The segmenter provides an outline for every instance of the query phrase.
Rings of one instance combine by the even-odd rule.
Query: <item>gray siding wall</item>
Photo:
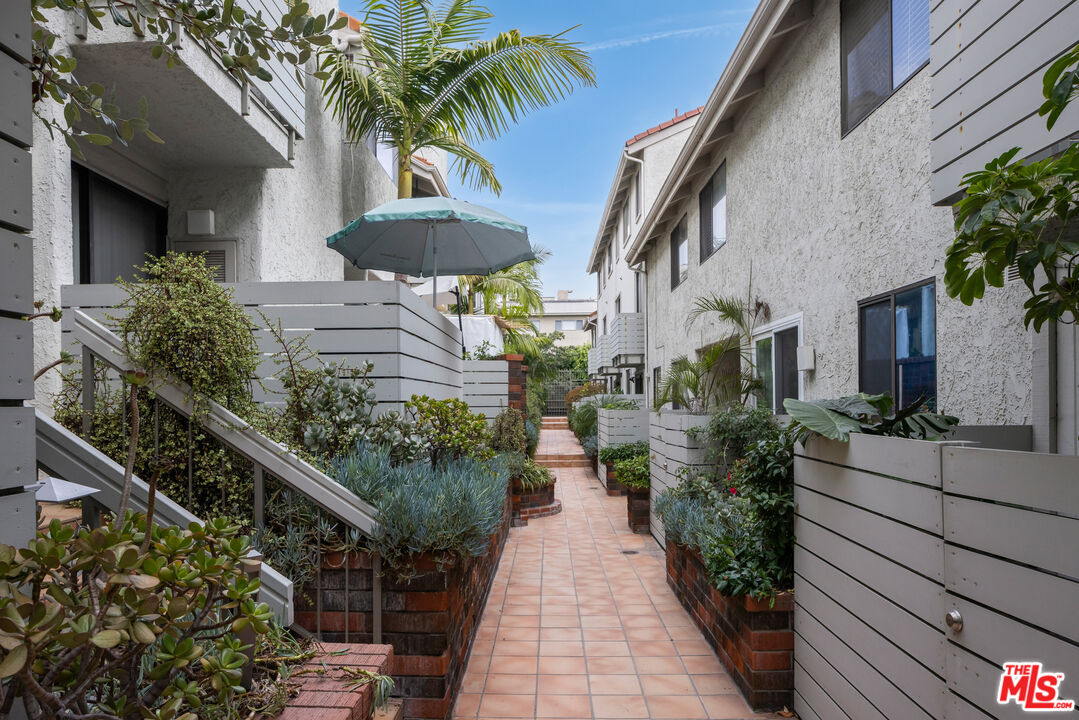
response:
[[[472,360],[463,362],[462,387],[463,399],[469,406],[473,413],[482,414],[491,422],[508,405],[509,365],[505,360]]]
[[[1079,560],[1073,550],[1079,541],[1079,462],[1076,458],[852,434],[849,444],[815,439],[795,453],[795,710],[803,720],[882,718],[1026,718],[1016,705],[1001,707],[995,702],[1002,662],[1031,657],[1045,664],[1044,672],[1065,672],[1079,664],[1079,628],[1073,618],[1079,595]],[[944,614],[955,609],[962,617],[962,629],[948,628]]]
[[[599,450],[611,445],[627,444],[648,440],[649,414],[646,409],[634,410],[617,410],[600,408],[597,414],[597,442]],[[641,395],[634,395],[625,397],[630,400],[636,400],[642,406],[645,398]]]
[[[836,397],[858,392],[858,301],[930,278],[936,278],[937,391],[939,407],[967,424],[1031,424],[1031,340],[1021,321],[1026,291],[1022,283],[1010,283],[969,307],[947,297],[943,287],[944,255],[954,236],[950,209],[933,206],[930,196],[930,69],[923,69],[844,137],[840,130],[840,24],[838,0],[814,1],[814,18],[768,66],[766,87],[734,125],[734,134],[712,151],[715,166],[726,161],[728,217],[726,245],[702,262],[699,257],[697,193],[708,177],[701,177],[679,208],[689,216],[689,278],[672,291],[670,286],[669,235],[662,235],[647,255],[647,374],[650,397],[652,370],[724,337],[730,330],[707,318],[687,320],[695,298],[712,293],[744,298],[750,291],[770,306],[772,320],[801,316],[801,344],[815,347],[816,370],[802,373],[805,399]]]
[[[33,536],[35,524],[34,494],[20,490],[36,479],[33,409],[23,404],[34,396],[33,335],[31,325],[19,318],[33,311],[33,242],[28,234],[32,229],[31,175],[32,107],[29,69],[31,30],[29,0],[9,0],[0,5],[0,92],[3,99],[0,110],[0,256],[0,371],[0,519],[0,543],[22,546]]]
[[[366,360],[373,363],[372,377],[379,411],[403,410],[403,404],[414,394],[425,394],[437,399],[460,398],[462,390],[462,366],[459,333],[456,325],[421,301],[411,290],[397,282],[244,283],[225,285],[233,290],[233,301],[250,308],[253,324],[265,328],[259,310],[276,324],[279,320],[287,338],[307,336],[310,347],[317,351],[322,363],[343,362],[354,368]],[[125,296],[117,285],[81,285],[64,287],[62,294],[64,307],[78,307],[95,319],[105,322],[106,316],[119,314],[114,308]],[[273,375],[280,369],[271,358],[281,347],[265,329],[255,331],[258,345],[264,356],[257,372],[266,390],[256,388],[256,399],[270,404],[283,402],[283,387]],[[69,318],[62,323],[66,336],[71,328]]]
[[[1072,0],[938,0],[931,9],[932,137],[932,201],[939,204],[955,200],[963,174],[980,169],[989,161],[1013,147],[1022,147],[1021,157],[1037,155],[1079,131],[1079,105],[1072,105],[1050,132],[1036,110],[1042,102],[1042,76],[1053,60],[1076,45],[1079,26],[1079,2]]]
[[[705,470],[711,466],[708,460],[708,450],[690,436],[687,432],[692,428],[699,427],[707,424],[711,416],[691,414],[677,411],[668,411],[662,413],[650,412],[648,434],[650,458],[650,529],[653,536],[661,546],[665,546],[665,534],[661,520],[654,511],[656,497],[665,490],[679,483],[683,468]]]

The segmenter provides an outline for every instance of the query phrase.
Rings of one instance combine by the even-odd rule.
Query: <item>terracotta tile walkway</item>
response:
[[[663,552],[651,537],[631,534],[627,526],[625,498],[608,498],[591,468],[557,467],[557,494],[565,508],[560,515],[530,521],[528,527],[512,530],[470,658],[454,717],[489,720],[507,718],[734,719],[775,717],[755,714],[748,708],[714,654],[666,584]],[[580,446],[569,430],[543,428],[537,456],[581,456]]]

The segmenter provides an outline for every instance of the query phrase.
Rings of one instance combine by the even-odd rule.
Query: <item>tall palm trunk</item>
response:
[[[412,197],[413,193],[413,177],[411,152],[404,148],[398,147],[398,199],[407,199]]]

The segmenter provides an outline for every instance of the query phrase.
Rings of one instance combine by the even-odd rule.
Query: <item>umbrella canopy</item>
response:
[[[430,197],[395,200],[373,209],[327,239],[327,245],[339,252],[358,267],[404,273],[415,276],[428,277],[443,274],[487,274],[534,258],[526,227],[496,211],[466,202],[443,197]]]

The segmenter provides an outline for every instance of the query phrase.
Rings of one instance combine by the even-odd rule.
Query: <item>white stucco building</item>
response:
[[[701,110],[696,108],[648,129],[627,140],[619,156],[618,163],[588,263],[588,271],[597,277],[597,315],[592,328],[593,338],[589,361],[590,374],[627,393],[643,393],[645,369],[644,357],[645,331],[645,265],[631,266],[627,253]]]
[[[1058,427],[1058,399],[1076,395],[1074,377],[1057,378],[1046,357],[1070,352],[1023,328],[1025,286],[1012,280],[969,307],[948,297],[943,287],[944,253],[954,237],[952,209],[960,176],[1017,143],[1036,153],[1076,131],[1079,112],[1072,108],[1050,138],[1036,114],[1040,85],[1020,111],[1003,102],[1002,109],[1029,119],[1017,126],[982,115],[977,137],[959,136],[965,118],[1002,93],[1005,80],[982,83],[953,107],[940,100],[975,74],[971,67],[949,80],[957,33],[969,34],[962,22],[934,14],[931,36],[929,7],[918,3],[762,0],[673,164],[621,254],[624,261],[645,268],[646,388],[651,402],[657,376],[679,355],[692,355],[731,332],[706,320],[688,321],[693,300],[708,294],[760,299],[770,311],[757,327],[752,351],[767,387],[760,401],[779,409],[786,397],[813,399],[865,392],[888,392],[906,404],[924,395],[966,425],[1025,426],[1034,449],[1075,451],[1075,432]],[[1062,38],[1055,46],[1037,47],[1037,59],[1012,58],[1030,86],[1038,85],[1041,66],[1067,49],[1075,37]],[[602,236],[587,269],[608,278]],[[599,235],[617,235],[619,224],[607,216]],[[990,65],[1012,45],[1001,43],[999,52],[976,57]],[[1060,396],[1047,397],[1046,386],[1061,385]],[[1051,16],[1050,8],[1037,7],[1037,15]]]
[[[135,37],[131,30],[106,22],[104,30],[81,26],[75,13],[57,12],[52,29],[67,40],[63,51],[78,59],[79,75],[116,88],[118,106],[136,113],[140,98],[146,98],[151,129],[166,142],[159,145],[137,136],[126,148],[118,142],[104,148],[82,142],[85,159],[75,158],[60,136],[52,137],[39,122],[33,128],[34,295],[48,307],[61,304],[60,290],[63,285],[109,283],[130,275],[133,266],[167,251],[205,252],[224,282],[392,279],[394,274],[357,270],[325,245],[325,238],[367,210],[396,197],[396,164],[391,147],[346,144],[342,130],[325,108],[317,79],[300,84],[291,68],[272,62],[273,82],[254,81],[248,90],[225,72],[218,61],[186,35],[180,40],[183,64],[171,69],[150,57],[150,44]],[[447,194],[445,154],[427,151],[414,162],[416,195]],[[35,326],[35,364],[42,367],[60,354],[60,328],[40,323]],[[59,380],[53,372],[38,383],[39,398],[55,393]],[[335,35],[339,47],[346,47],[359,25],[355,20]],[[312,2],[313,12],[324,12],[337,5],[336,0]],[[285,0],[270,0],[268,4],[287,11]]]
[[[570,299],[571,290],[557,290],[555,297],[543,297],[544,315],[531,318],[540,333],[562,332],[564,337],[554,343],[559,346],[575,346],[586,345],[591,342],[591,334],[587,327],[589,317],[596,312],[596,300],[591,298],[583,299]]]

